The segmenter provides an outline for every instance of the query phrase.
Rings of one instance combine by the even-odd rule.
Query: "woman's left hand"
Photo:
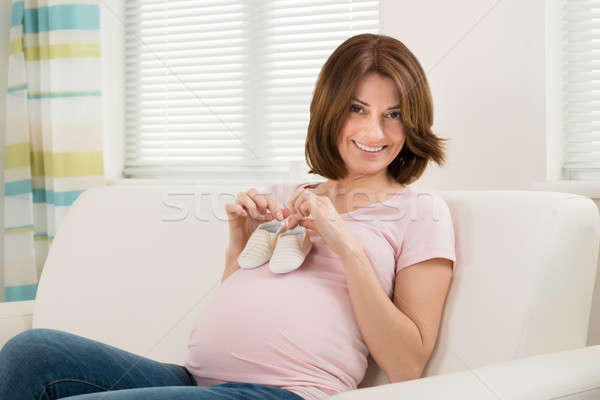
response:
[[[287,219],[289,222],[288,228],[292,229],[298,224],[308,229],[317,231],[327,244],[332,251],[339,255],[343,255],[346,252],[360,248],[361,244],[353,233],[349,230],[348,226],[339,214],[329,198],[323,195],[319,195],[308,189],[301,187],[288,199],[287,204],[292,213]]]

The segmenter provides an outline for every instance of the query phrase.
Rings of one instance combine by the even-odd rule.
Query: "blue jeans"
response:
[[[0,350],[0,400],[52,400],[56,399],[81,400],[213,400],[304,400],[301,396],[287,390],[273,386],[240,382],[231,382],[210,386],[197,386],[192,376],[184,366],[152,360],[85,337],[58,330],[37,328],[22,332],[10,339]]]

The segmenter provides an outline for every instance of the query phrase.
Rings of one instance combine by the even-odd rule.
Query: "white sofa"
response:
[[[422,379],[390,384],[371,358],[365,379],[357,389],[331,397],[335,399],[553,399],[557,398],[584,399],[600,398],[600,345],[586,346],[600,239],[600,218],[597,207],[589,198],[566,193],[537,191],[440,191],[452,213],[456,232],[457,262],[440,329],[439,340]],[[189,333],[193,323],[222,276],[228,233],[223,205],[251,186],[126,185],[90,188],[75,201],[56,236],[43,271],[35,301],[0,303],[0,345],[20,331],[32,328],[55,328],[86,336],[159,361],[183,364]]]

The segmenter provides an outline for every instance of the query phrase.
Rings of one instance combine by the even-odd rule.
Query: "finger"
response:
[[[306,218],[299,221],[299,225],[311,230],[317,231],[317,227],[316,222],[313,218]]]
[[[263,216],[265,220],[270,220],[274,218],[279,219],[276,213],[278,207],[272,196],[266,193],[256,193],[256,189],[254,188],[247,192],[249,196],[255,203],[257,207],[258,212]],[[280,218],[283,219],[283,217]]]
[[[226,213],[228,218],[228,222],[236,219],[240,217],[247,217],[247,214],[243,207],[236,203],[227,203],[225,206]]]
[[[261,194],[253,193],[247,193],[250,198],[255,202],[257,209],[260,214],[266,214],[267,212],[267,200],[265,199],[265,195]]]
[[[289,217],[287,217],[288,225],[288,229],[292,229],[297,225],[304,219],[308,217],[309,214],[310,216],[310,210],[305,206],[306,200],[299,207],[300,211],[294,214],[289,215]],[[302,215],[306,213],[306,216]]]
[[[299,201],[297,205],[297,209],[299,213],[302,217],[306,217],[310,216],[311,212],[311,198],[307,196],[303,196],[297,201]]]
[[[315,198],[313,194],[306,191],[300,195],[296,201],[295,207],[301,216],[306,217],[311,215],[312,206],[314,202]]]
[[[303,190],[297,193],[292,205],[295,211],[295,213],[297,213],[301,212],[300,209],[301,204],[304,202],[308,193],[306,190]]]
[[[249,215],[247,213],[241,205],[237,203],[227,203],[225,206],[226,212],[230,215],[240,215],[245,216]]]
[[[253,199],[248,196],[247,192],[239,192],[237,198],[236,203],[240,204],[247,212],[248,215],[255,219],[265,219],[265,216],[260,213],[257,208],[256,204]]]
[[[239,192],[237,195],[236,199],[236,203],[243,207],[249,216],[254,217],[257,213],[256,206],[254,203],[245,192]]]
[[[284,219],[283,213],[282,212],[274,199],[271,195],[263,195],[265,200],[267,204],[267,208],[276,219],[280,221]]]
[[[295,217],[299,214],[291,214],[287,219],[287,229],[293,229],[298,223],[298,217]]]
[[[294,207],[295,202],[298,197],[305,189],[301,186],[299,186],[286,202],[286,204],[290,209],[291,213],[294,214],[297,212],[295,208]]]
[[[282,212],[284,219],[291,215],[292,214],[290,209],[286,207],[280,209]]]
[[[240,204],[236,204],[237,206],[237,210],[239,213],[241,215],[245,217],[249,216],[248,215],[248,214]]]

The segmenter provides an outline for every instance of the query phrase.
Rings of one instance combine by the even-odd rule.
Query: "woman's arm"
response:
[[[243,249],[233,249],[228,247],[225,253],[225,267],[222,279],[221,280],[221,284],[229,276],[235,272],[240,268],[239,263],[236,261],[242,250]]]
[[[368,349],[379,366],[386,374],[390,383],[419,378],[424,370],[436,341],[441,315],[453,271],[453,260],[448,258],[434,257],[401,268],[396,274],[393,302],[386,294],[360,242],[345,223],[328,197],[318,195],[300,186],[287,202],[288,206],[298,212],[289,217],[292,221],[291,229],[298,223],[306,228],[318,231],[331,250],[340,256],[343,264],[349,294],[355,318]],[[432,232],[438,236],[431,236],[442,243],[447,240],[447,230],[432,231],[430,225],[425,224],[430,230],[416,231],[419,236],[429,239],[426,235]],[[446,222],[450,221],[449,212],[445,212]]]
[[[397,274],[394,292],[394,302],[389,298],[383,289],[369,259],[362,248],[342,254],[342,258],[349,292],[356,320],[369,351],[378,365],[385,373],[390,383],[420,378],[428,361],[436,341],[443,307],[452,275],[452,260],[437,258],[427,260],[402,269]]]

